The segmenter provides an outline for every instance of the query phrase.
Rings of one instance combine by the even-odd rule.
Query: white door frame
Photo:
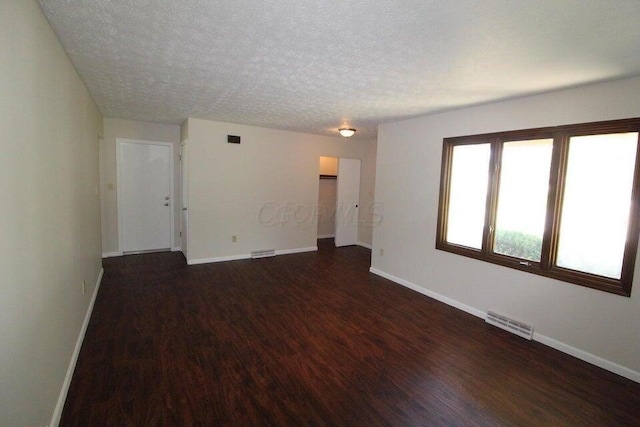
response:
[[[121,176],[122,152],[122,143],[144,144],[151,145],[168,146],[170,149],[170,194],[171,200],[170,219],[170,249],[175,248],[175,235],[174,231],[175,225],[174,202],[176,204],[174,183],[175,179],[174,174],[174,144],[169,142],[150,141],[119,138],[116,138],[116,163],[117,179],[116,183],[117,193],[118,223],[118,254],[123,256],[123,250],[122,246],[123,238],[122,198],[122,192],[120,186],[122,182]]]
[[[188,139],[184,139],[179,146],[181,147],[180,154],[180,173],[181,195],[180,213],[181,223],[181,235],[182,239],[181,248],[184,255],[188,262],[188,245],[189,241],[188,228],[188,218],[189,214],[188,207],[189,194],[188,187],[189,183],[188,178],[188,154],[185,156],[184,152],[187,148]]]

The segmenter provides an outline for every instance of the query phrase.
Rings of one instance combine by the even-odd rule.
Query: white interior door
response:
[[[170,249],[172,245],[172,209],[173,203],[172,178],[173,174],[172,159],[172,144],[141,141],[118,140],[118,187],[119,207],[120,251],[124,253],[129,252]]]
[[[347,159],[339,158],[338,163],[337,194],[336,225],[335,244],[337,247],[357,244],[358,232],[360,173],[361,161],[356,159]]]
[[[181,229],[182,237],[182,251],[186,259],[188,260],[188,198],[189,194],[188,187],[188,147],[186,139],[181,145],[181,166],[182,200],[182,225]]]

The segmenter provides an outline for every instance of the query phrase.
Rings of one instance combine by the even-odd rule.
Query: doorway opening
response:
[[[337,186],[338,170],[338,158],[321,156],[319,163],[319,180],[318,213],[317,236],[317,240],[330,241],[332,245],[334,242],[336,227]]]
[[[356,159],[325,157],[320,157],[320,178],[318,202],[318,239],[333,239],[336,247],[354,245],[358,243],[360,177],[361,161]]]

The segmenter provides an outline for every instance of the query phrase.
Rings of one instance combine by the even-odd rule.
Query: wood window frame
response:
[[[629,297],[631,293],[640,228],[640,118],[629,119],[492,133],[448,138],[443,139],[438,218],[436,238],[436,249],[559,280]],[[638,138],[632,188],[628,227],[620,280],[560,267],[556,265],[560,220],[568,157],[569,143],[571,137],[626,132],[638,132]],[[499,183],[499,167],[501,159],[503,143],[521,140],[546,139],[553,139],[553,145],[550,172],[545,225],[542,243],[541,261],[536,262],[499,254],[493,252],[493,232],[496,218]],[[489,142],[491,147],[482,248],[476,249],[446,242],[453,148],[460,145],[480,144]]]

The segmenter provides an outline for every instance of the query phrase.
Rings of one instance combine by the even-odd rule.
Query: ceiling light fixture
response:
[[[356,129],[350,128],[340,128],[338,130],[341,136],[348,138],[352,136],[353,136],[356,131]]]

